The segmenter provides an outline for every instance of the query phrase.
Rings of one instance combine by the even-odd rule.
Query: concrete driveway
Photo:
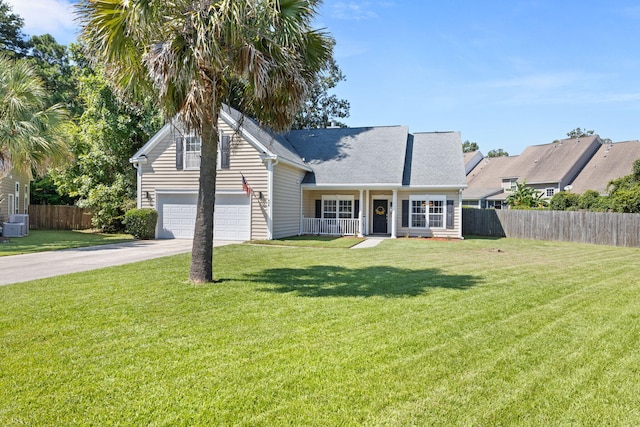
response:
[[[169,240],[142,240],[123,243],[27,254],[0,257],[0,285],[15,283],[111,266],[124,264],[161,257],[190,252],[192,247],[192,240],[187,240],[173,239]],[[241,242],[221,241],[214,241],[214,247]]]

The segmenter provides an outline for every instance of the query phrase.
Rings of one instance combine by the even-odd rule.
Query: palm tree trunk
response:
[[[190,269],[190,282],[198,284],[213,281],[213,238],[217,156],[218,148],[218,131],[217,127],[218,117],[218,112],[216,111],[211,114],[207,114],[202,123],[202,138],[198,196],[195,229],[192,248],[192,257]]]

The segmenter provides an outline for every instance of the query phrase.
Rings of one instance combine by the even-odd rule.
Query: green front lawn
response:
[[[250,244],[260,244],[267,245],[288,246],[313,247],[336,248],[349,248],[358,244],[365,240],[365,238],[351,237],[318,236],[310,235],[305,235],[303,236],[294,236],[286,238],[269,240],[256,240],[247,242]]]
[[[5,256],[19,254],[38,252],[107,244],[124,242],[132,240],[132,236],[127,234],[112,234],[100,233],[89,231],[71,231],[49,230],[31,230],[28,236],[22,237],[13,237],[5,241],[0,240],[0,256]]]
[[[359,250],[237,245],[215,248],[216,284],[194,287],[187,283],[189,254],[68,276],[0,287],[0,425],[243,425],[247,426],[474,425],[640,425],[640,249],[529,241],[475,239],[452,243],[413,239],[386,240],[375,248]]]

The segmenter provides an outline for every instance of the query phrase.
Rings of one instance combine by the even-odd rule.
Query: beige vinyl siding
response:
[[[305,175],[305,171],[280,163],[274,167],[274,189],[276,189],[273,202],[273,238],[278,238],[296,235],[300,233],[300,225],[301,218],[300,213],[301,205],[300,183]]]
[[[457,238],[461,236],[461,211],[459,201],[459,196],[457,191],[448,191],[448,192],[429,190],[419,191],[400,191],[398,194],[398,203],[396,219],[397,221],[397,237],[403,237],[408,236],[415,237],[419,236],[426,237],[444,237]],[[432,229],[428,228],[424,229],[418,229],[406,227],[402,227],[402,200],[409,200],[411,195],[426,195],[433,196],[446,196],[446,200],[454,200],[454,226],[452,229],[442,228]],[[446,212],[444,220],[446,226]]]
[[[8,212],[9,204],[9,194],[14,195],[15,205],[18,206],[18,212],[22,215],[29,206],[25,206],[24,194],[25,184],[28,188],[30,182],[26,174],[21,174],[14,172],[12,172],[3,178],[0,178],[0,227],[2,222],[8,221],[9,215],[16,212]],[[19,197],[15,200],[15,190],[16,182],[19,182]]]
[[[242,192],[242,173],[253,190],[251,216],[251,239],[263,239],[267,237],[267,213],[266,200],[268,200],[268,179],[267,168],[263,163],[257,150],[225,123],[219,121],[220,131],[227,135],[232,135],[231,148],[230,170],[217,169],[216,192]],[[142,170],[141,187],[141,207],[156,208],[156,190],[198,191],[199,170],[177,170],[175,159],[175,139],[179,134],[176,130],[167,134],[154,148],[147,153],[147,163],[140,166]],[[258,192],[262,192],[264,199],[258,199]]]

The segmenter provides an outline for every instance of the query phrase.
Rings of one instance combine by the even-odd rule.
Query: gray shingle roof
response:
[[[304,162],[286,138],[281,134],[276,133],[269,129],[260,125],[252,119],[243,115],[238,111],[230,107],[225,105],[222,110],[231,116],[235,123],[240,125],[240,130],[244,130],[253,136],[269,150],[273,154],[307,170],[309,168]],[[234,123],[227,123],[233,127]]]
[[[631,174],[634,161],[640,158],[640,141],[636,140],[602,145],[571,184],[571,193],[581,194],[588,190],[595,190],[602,194],[606,193],[608,183],[612,180]]]
[[[518,156],[503,156],[499,157],[488,157],[483,159],[467,176],[467,181],[468,187],[463,190],[463,199],[472,200],[485,198],[496,194],[502,192],[502,180],[508,178],[517,178],[513,175],[516,171],[515,165],[518,160]]]
[[[407,166],[403,183],[412,187],[427,186],[466,186],[466,180],[463,154],[461,148],[461,136],[459,132],[429,132],[427,133],[416,133],[409,141],[409,146],[407,150]]]
[[[319,185],[378,184],[401,185],[402,181],[405,155],[408,133],[408,128],[403,126],[388,127],[336,128],[289,131],[285,136],[313,172],[308,174],[302,183]]]

